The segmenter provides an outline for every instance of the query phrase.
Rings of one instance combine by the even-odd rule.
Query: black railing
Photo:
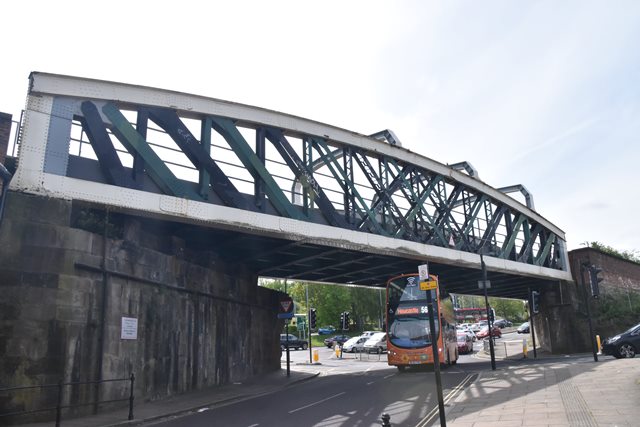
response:
[[[48,411],[55,411],[55,426],[59,427],[61,423],[63,409],[77,408],[92,405],[96,406],[102,404],[129,401],[129,406],[128,421],[134,418],[133,414],[134,394],[134,385],[135,377],[132,372],[129,378],[111,379],[96,381],[74,382],[66,382],[61,381],[56,384],[49,384],[29,386],[21,386],[4,388],[0,388],[0,393],[33,389],[46,389],[57,388],[57,403],[55,407],[50,407],[21,411],[17,411],[5,413],[0,413],[0,418],[11,417]],[[129,396],[121,399],[97,400],[86,403],[63,405],[64,390],[67,386],[90,385],[96,385],[109,382],[120,382],[124,381],[130,381]]]

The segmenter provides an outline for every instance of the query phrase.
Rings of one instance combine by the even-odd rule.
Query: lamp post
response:
[[[492,370],[496,370],[495,354],[492,329],[493,324],[490,313],[490,308],[488,300],[487,285],[487,274],[486,265],[483,259],[483,255],[484,254],[480,253],[481,266],[482,270],[482,278],[484,293],[485,303],[488,323],[489,333],[489,344],[490,350],[491,364]]]

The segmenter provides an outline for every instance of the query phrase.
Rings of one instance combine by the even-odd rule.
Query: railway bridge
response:
[[[107,378],[137,372],[139,393],[149,398],[232,381],[279,367],[277,294],[257,286],[258,277],[286,278],[313,283],[355,284],[380,288],[390,276],[413,271],[426,261],[446,292],[477,295],[481,256],[487,265],[491,296],[527,299],[530,291],[552,289],[571,279],[564,233],[535,210],[533,200],[522,185],[494,188],[481,180],[468,162],[448,166],[404,148],[390,129],[367,136],[300,117],[247,105],[161,89],[37,72],[30,75],[26,106],[17,135],[18,155],[6,161],[13,176],[3,200],[4,214],[0,228],[0,278],[4,291],[0,297],[4,313],[2,335],[4,364],[0,376],[4,384],[32,383],[43,380]],[[522,192],[524,204],[512,196],[514,190]],[[89,399],[91,391],[77,391]]]

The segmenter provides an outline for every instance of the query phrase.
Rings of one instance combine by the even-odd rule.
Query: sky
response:
[[[19,116],[25,102],[30,71],[40,71],[157,87],[253,105],[304,117],[364,134],[391,128],[407,149],[446,164],[469,161],[484,182],[496,188],[522,183],[533,196],[537,212],[564,231],[570,251],[596,241],[622,251],[640,250],[640,194],[636,168],[640,167],[640,2],[635,0],[597,1],[584,0],[548,1],[296,1],[130,1],[112,0],[108,2],[20,0],[3,3],[0,34],[3,45],[2,77],[0,81],[0,111]]]

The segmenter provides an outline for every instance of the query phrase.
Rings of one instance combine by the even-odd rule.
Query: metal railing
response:
[[[49,384],[29,386],[21,386],[4,388],[0,388],[0,394],[2,393],[34,389],[48,389],[57,388],[56,406],[22,411],[17,411],[5,413],[0,413],[0,419],[8,417],[15,417],[24,415],[49,411],[55,411],[55,426],[59,427],[61,424],[63,409],[76,408],[93,405],[97,408],[99,404],[111,403],[129,401],[128,421],[134,418],[133,412],[134,396],[134,386],[135,376],[132,372],[129,378],[111,379],[96,381],[72,382],[66,382],[60,381],[56,384]],[[97,385],[109,382],[120,382],[124,381],[130,381],[129,396],[121,399],[100,400],[96,400],[86,403],[63,405],[65,387],[83,385]]]

